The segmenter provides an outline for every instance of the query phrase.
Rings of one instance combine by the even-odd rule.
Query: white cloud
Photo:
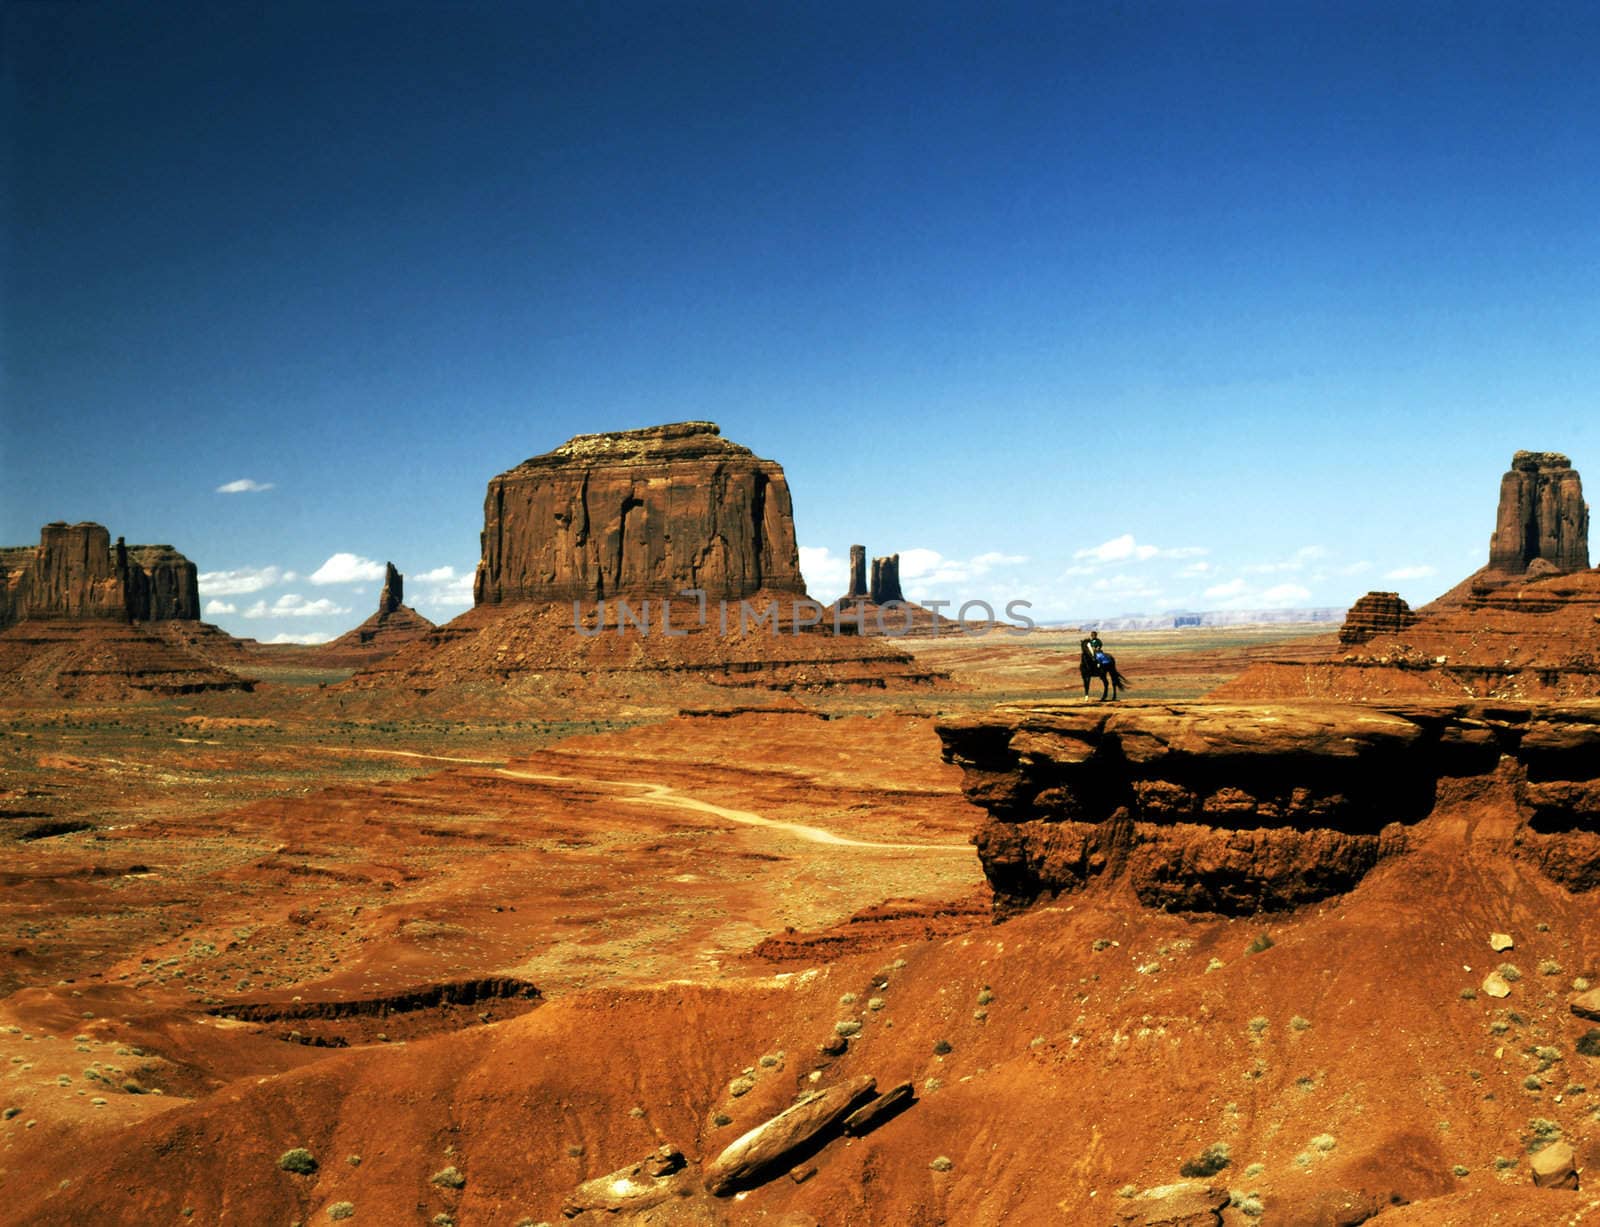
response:
[[[1298,585],[1286,583],[1271,587],[1261,594],[1261,600],[1269,607],[1280,607],[1301,603],[1309,599],[1311,595],[1309,590]]]
[[[385,575],[384,564],[349,553],[342,552],[333,554],[308,578],[312,584],[321,585],[377,580],[383,579]]]
[[[234,614],[238,612],[237,606],[232,603],[214,599],[207,602],[204,608],[204,614],[210,616],[226,614]]]
[[[832,596],[845,590],[849,580],[849,559],[833,555],[827,547],[799,546],[800,567],[808,588],[814,590],[819,597],[825,600],[831,600]]]
[[[262,492],[274,489],[274,483],[268,482],[264,483],[245,478],[223,484],[216,488],[215,492],[227,494]]]
[[[1156,599],[1162,595],[1162,589],[1145,578],[1126,574],[1120,574],[1095,580],[1090,586],[1090,590],[1096,594],[1116,597],[1124,599]]]
[[[428,584],[443,583],[458,578],[453,566],[444,565],[408,578],[410,582],[421,584]]]
[[[352,611],[348,607],[338,607],[333,601],[325,598],[310,601],[298,594],[289,593],[279,597],[270,607],[265,600],[260,600],[243,611],[242,617],[255,619],[278,617],[307,617],[346,614]]]
[[[1214,565],[1207,561],[1201,560],[1190,564],[1182,568],[1178,573],[1179,578],[1191,579],[1203,577],[1214,573],[1215,569]]]
[[[434,585],[417,599],[418,603],[434,609],[464,609],[472,607],[474,578],[473,574],[463,574],[448,581]]]
[[[1240,596],[1246,591],[1248,586],[1243,579],[1235,579],[1205,589],[1203,595],[1211,599],[1227,599]]]
[[[1416,565],[1405,567],[1397,568],[1384,573],[1384,578],[1394,580],[1411,580],[1428,578],[1435,574],[1435,567],[1428,565]]]
[[[918,547],[900,551],[899,556],[900,575],[903,581],[930,575],[945,565],[945,559],[939,552],[928,548]]]
[[[326,643],[333,637],[329,634],[316,632],[300,635],[284,632],[280,632],[272,638],[263,642],[271,644],[289,644],[312,645]]]
[[[275,565],[259,568],[248,568],[200,573],[197,578],[200,591],[207,596],[225,596],[256,592],[283,582],[292,581],[295,577],[293,572],[285,572]]]
[[[1095,546],[1076,551],[1072,557],[1088,562],[1092,567],[1112,563],[1136,561],[1147,561],[1155,558],[1178,559],[1202,556],[1209,552],[1205,548],[1192,546],[1163,548],[1148,544],[1140,544],[1131,533],[1126,533]],[[1068,573],[1085,573],[1077,568],[1070,568]]]

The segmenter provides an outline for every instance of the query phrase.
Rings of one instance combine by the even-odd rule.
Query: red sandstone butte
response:
[[[685,422],[635,430],[579,436],[490,480],[486,499],[482,554],[475,582],[475,604],[608,599],[617,596],[671,596],[684,589],[703,589],[708,600],[737,600],[761,591],[804,595],[787,482],[781,466],[721,437],[716,424]]]
[[[196,566],[170,545],[126,545],[120,537],[113,547],[107,528],[98,524],[53,522],[42,527],[39,546],[0,548],[0,629],[22,620],[83,619],[146,622],[172,620],[197,621],[200,616]]]

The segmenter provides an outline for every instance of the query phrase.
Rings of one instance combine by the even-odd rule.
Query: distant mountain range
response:
[[[1297,609],[1235,610],[1202,611],[1174,610],[1157,614],[1077,619],[1040,623],[1042,629],[1081,627],[1091,626],[1103,630],[1153,630],[1183,628],[1209,628],[1251,625],[1284,625],[1330,623],[1341,624],[1347,611],[1342,606]]]

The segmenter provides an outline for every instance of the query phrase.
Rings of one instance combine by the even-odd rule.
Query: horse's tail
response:
[[[1130,683],[1113,664],[1110,669],[1112,679],[1115,686],[1124,690],[1131,689]]]

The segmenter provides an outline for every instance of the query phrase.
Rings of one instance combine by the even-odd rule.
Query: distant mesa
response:
[[[686,422],[634,430],[579,436],[490,480],[486,499],[481,561],[474,580],[476,605],[676,595],[683,589],[702,590],[710,601],[737,600],[762,591],[804,596],[789,488],[781,466],[727,440],[713,422]]]
[[[109,619],[126,622],[199,621],[199,601],[196,566],[170,545],[127,545],[120,536],[113,547],[108,529],[100,524],[54,522],[43,526],[39,546],[0,547],[0,629],[25,619]]]
[[[1514,575],[1524,574],[1534,562],[1543,560],[1562,573],[1589,569],[1588,510],[1583,498],[1581,480],[1567,456],[1558,453],[1519,451],[1514,454],[1510,470],[1503,476],[1495,529],[1491,541],[1488,569]]]
[[[1600,573],[1589,568],[1588,514],[1578,473],[1560,453],[1518,451],[1501,483],[1488,564],[1415,612],[1395,593],[1367,593],[1347,612],[1338,653],[1323,663],[1268,661],[1253,666],[1212,693],[1217,699],[1330,698],[1366,701],[1431,698],[1564,699],[1600,698]]]
[[[209,638],[228,640],[220,631],[199,622],[197,567],[170,545],[128,545],[119,537],[113,547],[107,528],[95,522],[45,524],[38,547],[5,547],[0,554],[0,693],[105,698],[251,688],[251,683],[211,661],[201,646]]]
[[[800,570],[789,487],[781,465],[723,438],[715,423],[694,421],[576,437],[489,480],[472,610],[355,674],[348,685],[355,689],[400,686],[421,694],[439,691],[504,696],[508,689],[536,703],[581,690],[595,698],[605,693],[677,703],[693,685],[776,691],[921,685],[944,678],[884,643],[833,633],[824,611],[808,598]],[[760,626],[743,625],[745,610],[773,620]]]

